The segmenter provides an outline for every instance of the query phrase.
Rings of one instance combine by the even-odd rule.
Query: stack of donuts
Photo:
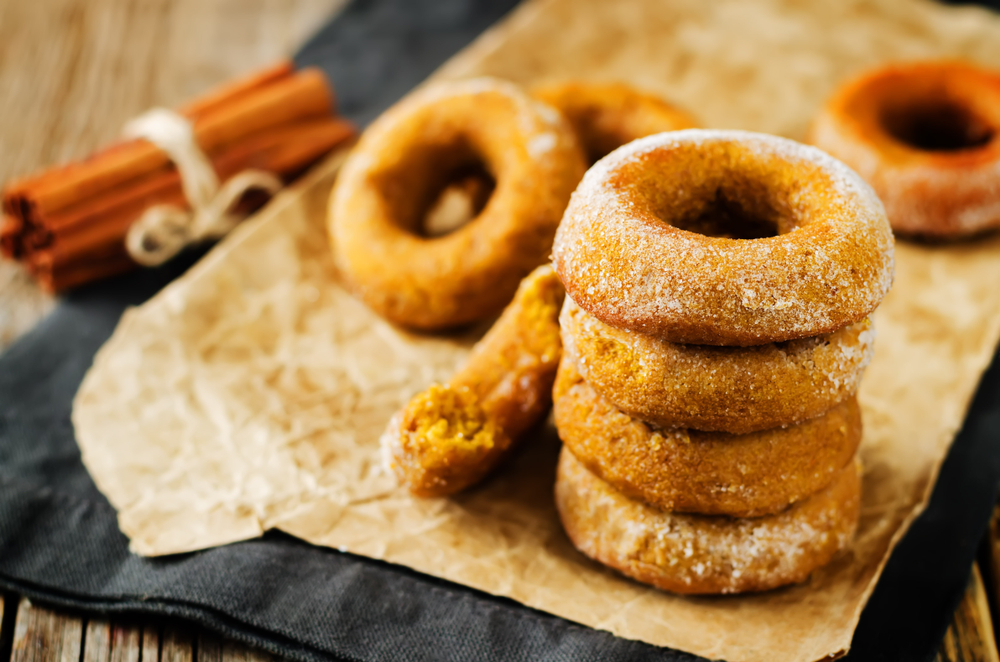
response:
[[[745,132],[694,130],[658,134],[620,147],[590,169],[573,195],[554,240],[553,265],[568,294],[559,317],[564,350],[554,389],[555,420],[563,443],[555,491],[560,517],[573,544],[588,556],[643,582],[678,593],[730,593],[764,590],[804,580],[849,543],[858,522],[860,499],[860,465],[856,456],[863,426],[855,392],[874,348],[871,315],[889,289],[893,272],[893,237],[882,205],[871,189],[849,168],[818,150],[782,138]]]

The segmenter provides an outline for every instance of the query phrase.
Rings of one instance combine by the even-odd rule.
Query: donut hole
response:
[[[431,196],[431,202],[423,214],[418,229],[420,235],[431,238],[444,236],[464,226],[482,212],[496,187],[496,182],[481,162],[463,164],[455,168],[446,176],[444,181]]]
[[[387,215],[395,224],[417,236],[431,239],[442,237],[456,231],[480,215],[487,206],[496,187],[496,180],[491,173],[486,160],[468,136],[456,132],[449,135],[431,135],[433,131],[428,131],[428,141],[414,144],[385,168],[373,172],[370,177],[371,184],[379,193]]]
[[[779,235],[779,224],[775,220],[775,215],[769,212],[768,205],[763,205],[758,201],[748,203],[718,187],[713,198],[709,199],[691,214],[674,220],[671,225],[680,229],[707,236],[740,239],[755,239]]]
[[[988,124],[967,108],[956,103],[936,101],[922,104],[887,109],[882,116],[882,123],[885,129],[892,137],[909,146],[922,151],[954,151],[978,148],[990,142],[994,135]]]

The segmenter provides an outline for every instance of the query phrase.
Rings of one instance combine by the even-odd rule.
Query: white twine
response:
[[[272,173],[255,169],[245,169],[220,186],[217,175],[207,157],[197,144],[191,124],[186,118],[169,109],[154,108],[127,123],[123,132],[126,138],[144,138],[163,150],[176,166],[181,179],[182,189],[190,207],[190,211],[171,205],[158,205],[148,208],[130,228],[126,237],[126,249],[135,261],[146,266],[156,266],[164,263],[187,246],[204,240],[221,238],[243,220],[230,209],[249,190],[258,189],[273,195],[282,187],[282,181]]]

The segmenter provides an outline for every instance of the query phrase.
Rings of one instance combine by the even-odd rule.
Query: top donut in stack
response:
[[[564,356],[554,392],[556,421],[564,446],[556,487],[557,505],[570,538],[584,553],[644,582],[682,593],[718,593],[763,590],[803,580],[849,542],[859,517],[860,485],[856,451],[861,438],[861,421],[855,393],[874,346],[870,316],[892,284],[893,237],[878,197],[854,172],[822,152],[782,138],[736,131],[685,130],[643,138],[616,150],[591,168],[574,194],[556,236],[552,259],[568,295],[561,316]]]

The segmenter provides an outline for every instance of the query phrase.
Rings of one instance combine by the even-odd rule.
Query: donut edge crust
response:
[[[854,456],[862,438],[861,411],[854,396],[820,416],[796,425],[743,435],[699,432],[681,429],[656,430],[618,410],[581,378],[567,355],[563,355],[554,389],[554,417],[562,443],[587,469],[625,495],[663,510],[735,517],[756,517],[774,514],[826,487]]]
[[[678,344],[609,326],[586,312],[567,296],[560,318],[564,351],[591,386],[621,410],[638,419],[662,427],[675,427],[743,434],[799,423],[821,415],[854,395],[874,350],[875,330],[870,318],[823,336],[749,347],[728,347]]]
[[[661,97],[620,82],[607,83],[570,80],[537,85],[530,90],[532,95],[560,111],[569,121],[578,137],[591,164],[615,149],[636,139],[662,132],[698,127],[699,123],[686,111],[674,105]]]
[[[861,466],[857,460],[847,466],[828,487],[779,514],[761,518],[738,519],[668,513],[629,499],[592,474],[564,448],[560,455],[555,486],[556,505],[565,530],[572,544],[583,554],[627,576],[660,589],[681,594],[728,594],[763,591],[805,581],[813,571],[830,562],[854,537],[860,514]]]

